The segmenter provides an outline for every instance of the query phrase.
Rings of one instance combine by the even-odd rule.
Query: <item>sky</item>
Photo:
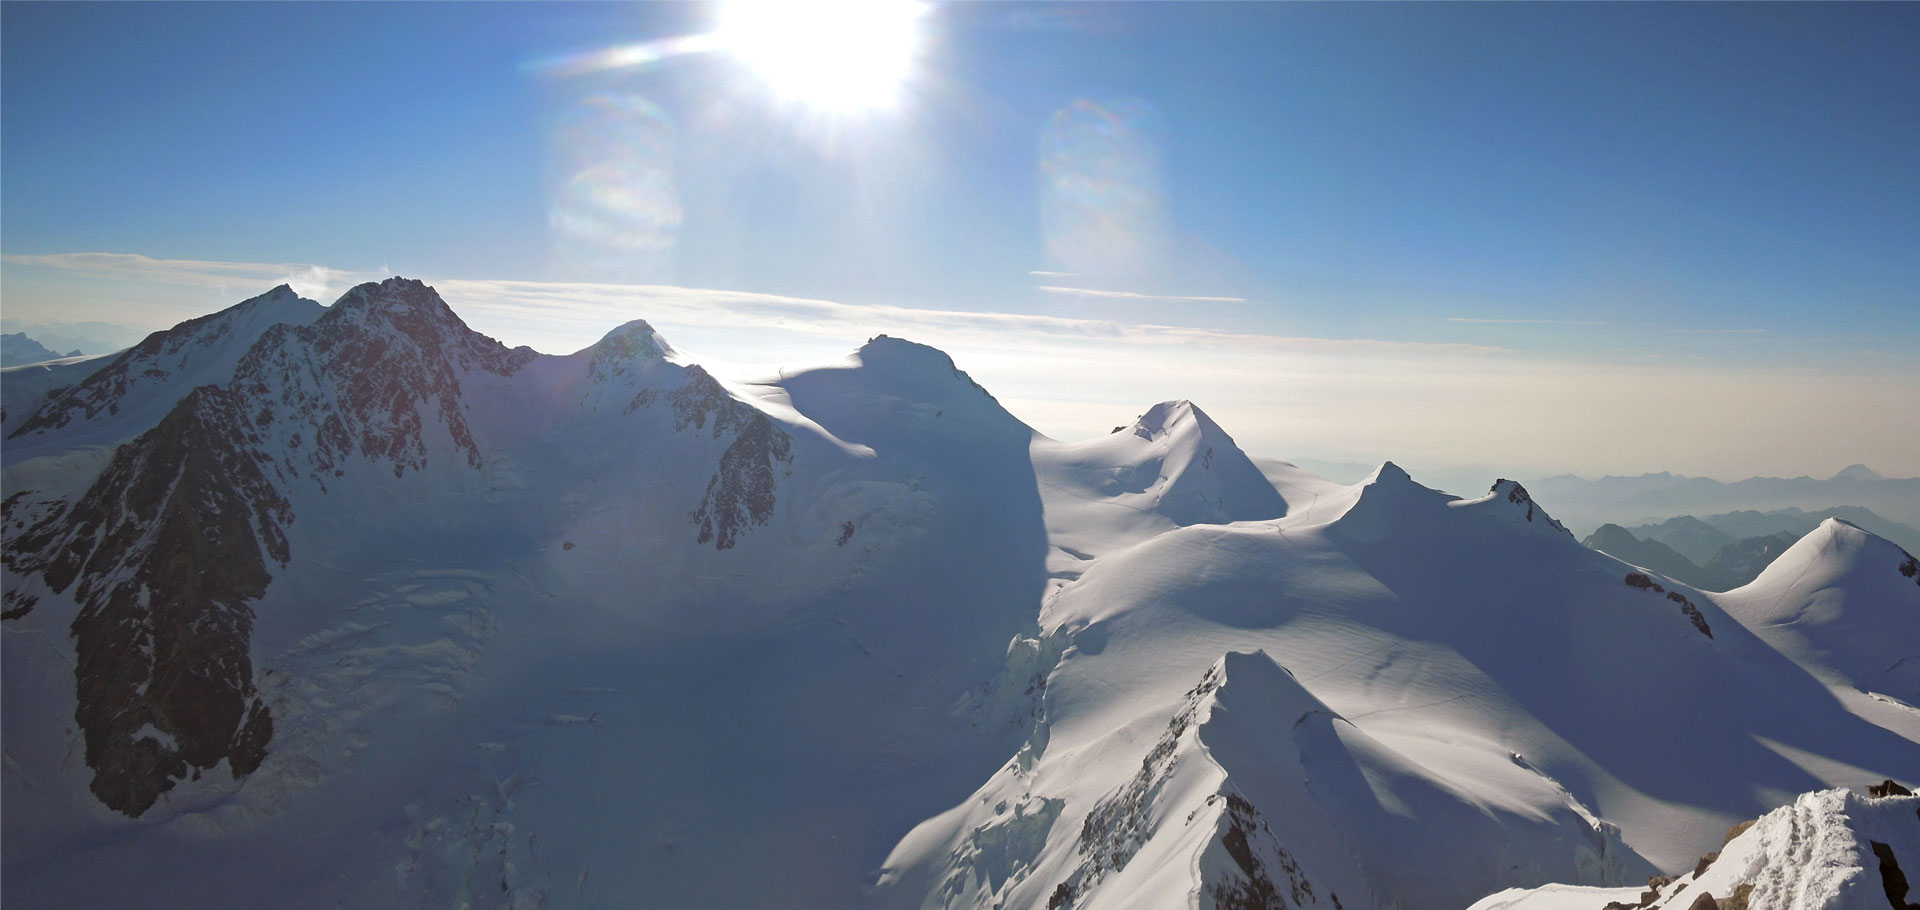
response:
[[[1857,461],[1894,476],[1920,476],[1920,60],[1920,6],[1909,4],[903,4],[874,0],[795,4],[8,3],[0,6],[0,323],[61,348],[105,349],[286,283],[326,303],[356,282],[397,274],[427,279],[472,326],[508,342],[565,354],[631,318],[646,318],[688,356],[743,377],[834,360],[880,332],[938,345],[1035,429],[1068,440],[1105,432],[1165,398],[1197,401],[1250,451],[1279,457],[1529,472],[1827,475]]]

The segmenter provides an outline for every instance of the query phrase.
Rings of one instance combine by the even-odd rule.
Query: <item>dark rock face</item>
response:
[[[1908,880],[1898,864],[1897,858],[1888,844],[1877,841],[1870,841],[1870,846],[1878,861],[1878,867],[1882,880],[1884,893],[1892,910],[1920,910],[1920,905],[1907,900],[1910,893]]]
[[[1249,837],[1261,838],[1269,844],[1288,883],[1294,906],[1303,907],[1315,900],[1314,889],[1295,860],[1278,846],[1269,826],[1252,804],[1237,794],[1227,794],[1226,799],[1227,810],[1222,844],[1242,874],[1206,884],[1206,889],[1218,908],[1225,910],[1282,910],[1289,906]]]
[[[1516,481],[1510,484],[1507,493],[1508,501],[1517,505],[1522,505],[1526,507],[1525,519],[1530,522],[1533,520],[1535,510],[1530,496],[1522,485]],[[1498,492],[1501,486],[1509,483],[1505,478],[1499,478],[1490,489],[1490,492]]]
[[[1875,798],[1883,798],[1895,796],[1909,796],[1913,795],[1912,791],[1890,779],[1886,779],[1880,784],[1869,784],[1867,788],[1868,795]]]
[[[284,565],[290,556],[283,530],[293,518],[289,503],[268,477],[236,395],[208,385],[190,392],[159,425],[121,447],[88,492],[66,512],[48,518],[7,543],[9,565],[19,571],[40,571],[56,592],[73,586],[80,611],[70,627],[76,644],[76,720],[84,733],[93,794],[111,808],[138,817],[178,781],[226,761],[236,777],[258,768],[272,734],[272,717],[255,690],[249,647],[253,614],[247,602],[262,595],[270,579],[267,560]]]
[[[258,431],[288,433],[289,448],[304,453],[304,466],[287,465],[320,480],[341,475],[343,462],[351,453],[390,463],[396,477],[427,465],[422,406],[431,406],[473,468],[483,463],[465,418],[458,375],[462,368],[510,376],[538,355],[527,347],[509,350],[494,340],[469,330],[428,285],[397,278],[354,288],[311,326],[279,325],[269,329],[239,362],[232,388],[250,402]]]
[[[698,430],[706,430],[711,423],[711,437],[717,439],[727,432],[738,429],[751,415],[752,409],[735,400],[705,369],[697,365],[687,367],[685,382],[667,397],[674,416],[674,430],[684,431],[691,427]]]
[[[698,530],[698,543],[713,543],[718,550],[731,549],[746,532],[769,521],[776,501],[777,472],[792,463],[791,437],[760,411],[732,397],[711,375],[697,365],[689,366],[684,384],[665,397],[673,412],[675,431],[707,431],[714,440],[734,433],[733,440],[724,451],[699,506],[688,515]]]
[[[1152,802],[1174,770],[1174,754],[1180,737],[1194,724],[1200,705],[1224,681],[1218,666],[1209,669],[1199,684],[1188,692],[1183,708],[1169,719],[1167,730],[1143,759],[1140,769],[1129,782],[1099,801],[1085,819],[1076,847],[1083,859],[1067,880],[1061,883],[1054,894],[1071,896],[1086,893],[1108,875],[1121,870],[1145,844],[1149,833]]]
[[[1712,638],[1712,632],[1703,615],[1691,601],[1677,591],[1671,591],[1667,593],[1668,599],[1679,604],[1682,612],[1699,631],[1708,637]]]
[[[1,557],[13,572],[41,576],[53,592],[69,592],[79,609],[70,626],[76,649],[76,713],[94,795],[113,810],[140,817],[177,784],[223,764],[241,778],[259,768],[273,737],[273,717],[257,691],[250,651],[254,601],[265,594],[276,566],[290,562],[291,492],[319,492],[360,458],[391,468],[395,477],[427,467],[434,440],[452,439],[453,458],[481,468],[481,450],[468,425],[460,380],[482,372],[509,377],[538,355],[474,333],[424,283],[394,279],[357,287],[311,324],[271,324],[239,358],[229,386],[202,385],[183,396],[153,428],[121,444],[92,486],[74,502],[14,490],[0,507]],[[704,498],[692,515],[701,540],[724,550],[772,515],[778,467],[791,463],[791,438],[767,416],[734,398],[695,366],[671,397],[677,429],[708,432],[721,452]],[[81,388],[92,389],[40,424],[49,429],[97,412],[111,413],[121,392],[138,378],[138,358],[124,357]],[[597,367],[613,376],[665,352],[644,324],[609,340]],[[201,319],[151,337],[134,351],[169,353],[182,344],[217,344],[231,326]],[[0,618],[16,619],[34,610],[33,598],[10,590]]]
[[[1710,627],[1701,611],[1691,601],[1678,591],[1668,591],[1643,573],[1627,573],[1624,578],[1624,583],[1630,587],[1652,592],[1664,592],[1667,599],[1679,605],[1682,613],[1697,630],[1710,639],[1713,637]]]
[[[701,504],[689,517],[699,529],[697,541],[703,544],[712,541],[720,551],[733,547],[740,536],[753,527],[764,525],[771,516],[775,502],[776,466],[791,464],[790,437],[763,414],[756,412],[728,447],[708,485]]]
[[[466,328],[430,288],[416,281],[396,279],[357,287],[311,325],[273,324],[241,357],[229,387],[203,386],[187,394],[156,426],[121,446],[99,478],[73,505],[9,500],[4,553],[9,567],[23,574],[40,573],[55,592],[71,589],[80,610],[70,626],[76,645],[76,720],[84,735],[93,793],[110,808],[138,817],[180,781],[225,762],[236,777],[258,769],[273,735],[273,718],[256,691],[251,660],[252,601],[263,595],[271,579],[269,561],[284,566],[291,557],[284,529],[294,520],[286,489],[341,476],[345,460],[355,454],[391,464],[396,477],[427,465],[427,420],[438,418],[469,466],[481,466],[480,452],[465,421],[459,376],[481,370],[509,376],[536,355],[528,348],[511,350]],[[147,346],[218,342],[221,332],[193,323],[148,338]],[[103,374],[97,389],[114,390],[124,372]]]
[[[1719,858],[1719,851],[1714,851],[1705,854],[1699,859],[1693,872],[1694,879],[1697,879],[1706,872],[1709,867]]]
[[[1899,568],[1902,575],[1915,581],[1916,585],[1920,585],[1920,560],[1909,554]]]

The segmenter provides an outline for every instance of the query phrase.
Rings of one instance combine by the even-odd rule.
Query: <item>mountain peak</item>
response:
[[[1824,519],[1816,529],[1808,535],[1819,534],[1825,537],[1835,537],[1853,540],[1874,536],[1852,522],[1836,517],[1829,517]]]
[[[331,333],[345,327],[355,327],[389,339],[396,335],[407,338],[422,351],[440,352],[434,356],[450,356],[468,366],[477,366],[503,375],[512,373],[537,355],[525,346],[509,350],[495,339],[472,330],[444,301],[434,288],[421,281],[397,276],[381,282],[360,284],[341,296],[313,325]]]
[[[457,319],[432,287],[418,280],[396,276],[380,282],[368,282],[353,287],[340,297],[330,309],[329,317],[336,319],[354,318],[363,321],[367,314],[393,314],[412,313]]]
[[[1904,552],[1896,545],[1843,519],[1829,517],[1803,536],[1762,571],[1751,584],[1761,587],[1802,584],[1815,586],[1827,584],[1851,571],[1863,553],[1878,551],[1889,566],[1898,565]]]
[[[288,284],[283,283],[269,290],[202,319],[225,318],[235,315],[252,313],[268,308],[278,311],[288,311],[295,317],[287,321],[302,322],[311,321],[319,307],[317,302],[303,298]],[[292,312],[296,307],[298,312]],[[182,324],[192,324],[197,321]]]
[[[1414,483],[1409,473],[1390,460],[1384,462],[1361,483],[1365,485],[1387,484],[1392,485]]]
[[[1227,651],[1215,664],[1223,681],[1239,679],[1267,682],[1270,688],[1276,689],[1300,686],[1290,671],[1279,663],[1265,649],[1256,649],[1250,652],[1242,651]]]
[[[42,362],[57,359],[63,356],[27,336],[24,332],[0,335],[0,367]]]
[[[1845,479],[1861,481],[1875,481],[1884,479],[1884,477],[1863,464],[1857,463],[1845,468],[1834,475],[1831,479],[1836,480]]]
[[[1174,431],[1184,424],[1194,424],[1204,435],[1209,431],[1219,432],[1219,427],[1204,412],[1186,399],[1159,402],[1147,410],[1134,424],[1134,433],[1142,438],[1152,439]]]
[[[879,333],[857,349],[855,356],[863,368],[898,385],[901,390],[918,389],[917,394],[923,398],[938,389],[952,389],[954,381],[989,400],[994,400],[989,393],[956,365],[950,355],[935,347]],[[949,393],[940,391],[935,397]]]
[[[1459,504],[1465,506],[1486,503],[1506,506],[1508,513],[1529,523],[1539,522],[1542,526],[1565,532],[1564,526],[1552,518],[1537,505],[1523,485],[1517,481],[1500,478],[1491,486],[1487,496],[1473,502]]]
[[[672,355],[674,350],[649,323],[642,319],[635,319],[620,325],[607,333],[593,345],[593,358],[596,362],[605,357],[617,357],[630,360],[660,360]]]
[[[895,366],[918,365],[942,368],[959,373],[954,361],[946,352],[932,346],[883,334],[879,334],[870,339],[858,349],[857,354],[868,366]]]

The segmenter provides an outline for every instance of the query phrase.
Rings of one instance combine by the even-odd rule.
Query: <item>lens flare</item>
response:
[[[1137,278],[1152,275],[1161,264],[1167,236],[1167,205],[1162,172],[1161,129],[1157,112],[1144,101],[1130,100],[1104,104],[1080,99],[1054,114],[1042,137],[1040,156],[1044,182],[1040,204],[1045,251],[1052,265],[1074,274],[1099,278]]]
[[[920,45],[920,22],[926,6],[909,0],[734,0],[723,6],[714,39],[718,47],[733,55],[763,79],[781,98],[804,105],[843,112],[883,109],[893,106],[911,75]]]
[[[554,179],[549,220],[556,258],[562,265],[603,278],[652,278],[670,257],[683,218],[674,164],[678,134],[671,120],[659,108],[639,97],[610,93],[590,95],[566,114],[553,132]]]

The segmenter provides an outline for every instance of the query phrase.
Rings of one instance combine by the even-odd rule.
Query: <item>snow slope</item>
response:
[[[1843,521],[1829,518],[1780,556],[1750,584],[1718,597],[1722,606],[1762,638],[1809,669],[1863,691],[1885,693],[1912,705],[1920,705],[1920,561],[1898,546]]]
[[[1593,910],[1617,903],[1627,907],[1691,908],[1706,895],[1722,907],[1731,901],[1758,910],[1877,910],[1912,906],[1918,897],[1913,883],[1920,880],[1920,797],[1898,796],[1875,799],[1842,789],[1804,793],[1792,803],[1735,828],[1722,848],[1704,855],[1693,869],[1653,888],[1589,889],[1560,886],[1503,891],[1475,903],[1470,910]]]
[[[112,445],[154,425],[191,389],[207,384],[221,385],[231,380],[237,362],[259,336],[273,325],[310,323],[324,311],[318,303],[297,296],[288,286],[284,285],[229,308],[153,334],[101,365],[89,357],[96,370],[54,394],[6,428],[6,444],[12,458],[32,457],[47,440],[62,448],[87,443]]]
[[[1634,568],[1578,545],[1516,483],[1498,482],[1488,496],[1467,502],[1421,487],[1389,463],[1360,485],[1311,498],[1279,521],[1177,528],[1093,561],[1043,606],[1041,636],[1062,658],[1046,682],[1039,723],[1027,746],[971,797],[914,831],[889,857],[880,897],[892,906],[1126,906],[1187,902],[1226,907],[1239,879],[1204,857],[1228,846],[1227,834],[1195,835],[1191,826],[1230,793],[1247,802],[1246,822],[1321,813],[1333,821],[1275,834],[1267,870],[1294,855],[1305,881],[1322,880],[1350,906],[1461,906],[1509,881],[1627,882],[1690,859],[1727,824],[1813,782],[1850,780],[1849,769],[1914,767],[1916,742],[1843,711],[1822,686],[1719,609],[1708,595],[1666,582],[1628,583]],[[1375,745],[1358,763],[1367,787],[1290,790],[1285,729],[1307,710],[1267,710],[1264,748],[1215,747],[1183,763],[1181,731],[1204,722],[1208,708],[1181,701],[1223,653],[1259,647],[1346,728]],[[980,849],[1045,815],[1049,836],[1012,858]],[[1646,749],[1648,718],[1683,705],[1690,719]],[[1303,858],[1337,833],[1344,842],[1345,863]],[[1211,761],[1214,776],[1186,785],[1181,773],[1154,770],[1168,759],[1175,770]],[[1116,827],[1111,806],[1143,806],[1137,819]],[[1325,768],[1304,776],[1326,782],[1340,773]]]
[[[272,293],[209,344],[163,342],[165,376],[130,367],[7,441],[0,859],[10,899],[37,906],[1190,906],[1457,907],[1511,885],[1629,883],[1694,860],[1728,827],[1816,788],[1920,767],[1920,716],[1893,694],[1846,691],[1880,654],[1845,652],[1842,624],[1807,626],[1803,648],[1743,612],[1762,591],[1797,617],[1843,593],[1846,616],[1898,623],[1879,541],[1809,548],[1805,572],[1710,596],[1581,547],[1515,482],[1468,501],[1424,488],[1391,463],[1351,486],[1245,452],[1197,406],[1164,402],[1109,437],[1069,444],[1038,436],[936,349],[880,335],[837,363],[756,380],[714,376],[636,319],[570,356],[540,355],[475,334],[425,284],[397,279],[358,287],[324,310]],[[154,338],[196,340],[211,322],[200,319]]]
[[[39,407],[51,392],[68,387],[85,379],[115,355],[84,355],[0,368],[0,438],[10,433]]]

